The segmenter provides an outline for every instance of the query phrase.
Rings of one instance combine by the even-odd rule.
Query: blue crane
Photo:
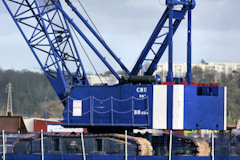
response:
[[[62,100],[65,107],[63,114],[64,118],[63,125],[66,126],[128,128],[178,129],[226,129],[226,87],[219,86],[215,84],[196,85],[192,85],[191,58],[191,13],[195,6],[195,0],[166,0],[166,9],[159,21],[136,63],[131,71],[127,68],[110,48],[98,33],[88,22],[69,0],[65,1],[71,9],[108,53],[126,73],[127,77],[121,77],[97,48],[90,40],[76,22],[70,17],[61,4],[59,0],[2,0],[38,62],[60,99]],[[119,85],[109,86],[91,86],[88,79],[84,66],[81,53],[78,50],[78,46],[73,34],[77,33],[116,78],[119,82]],[[186,84],[180,82],[174,83],[173,71],[172,67],[173,63],[173,36],[184,19],[187,13],[188,24],[187,61]],[[152,76],[159,61],[168,46],[168,71],[166,84],[161,84]],[[139,76],[139,72],[145,62],[149,62],[147,69],[143,76]],[[177,5],[181,9],[176,9]]]

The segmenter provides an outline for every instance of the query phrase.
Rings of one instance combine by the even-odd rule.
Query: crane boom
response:
[[[40,65],[46,76],[48,78],[56,92],[63,96],[68,90],[69,86],[76,84],[85,85],[89,85],[88,81],[81,59],[71,32],[68,24],[66,20],[51,1],[22,0],[21,2],[4,0],[3,1],[5,5],[23,36],[35,57]]]
[[[121,67],[128,75],[130,73],[128,69],[127,68],[116,55],[110,48],[102,38],[91,26],[87,21],[81,14],[74,6],[69,0],[67,1],[66,1],[68,5],[73,11],[81,20],[94,35],[98,40],[105,48],[111,55]]]
[[[54,1],[53,3],[54,3],[56,7],[60,10],[63,15],[68,21],[76,30],[84,40],[96,54],[107,67],[119,81],[120,83],[122,80],[118,74],[107,61],[101,54],[98,50],[93,44],[87,37],[79,28],[67,14],[62,8],[58,1]]]
[[[168,72],[167,81],[171,82],[173,81],[172,64],[172,55],[173,51],[172,42],[172,38],[185,16],[186,12],[191,12],[191,11],[195,6],[195,1],[193,0],[167,0],[166,2],[168,6],[162,16],[146,45],[137,61],[130,74],[131,76],[136,75],[137,75],[141,68],[144,62],[150,62],[150,64],[144,74],[147,75],[152,75],[153,73],[156,69],[158,63],[165,51],[168,46],[169,48],[169,59],[168,63],[169,67],[168,66],[169,71]],[[172,8],[176,5],[181,5],[182,8],[179,10]],[[162,33],[164,28],[168,28],[168,32],[166,33]],[[151,53],[154,57],[150,59],[146,57],[150,55]],[[191,24],[191,17],[188,18],[188,23]],[[189,52],[188,57],[192,55],[189,49]],[[158,41],[162,39],[164,39],[160,42]],[[190,33],[188,32],[188,34],[192,34]],[[191,74],[190,72],[189,75]]]

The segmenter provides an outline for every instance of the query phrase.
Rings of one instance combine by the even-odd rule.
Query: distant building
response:
[[[83,129],[81,128],[63,128],[65,127],[61,126],[62,120],[56,119],[51,119],[33,118],[26,118],[28,119],[24,119],[24,123],[26,126],[28,132],[41,132],[42,129],[44,133],[45,132],[58,132],[58,133],[62,132],[69,133],[74,132],[78,133],[82,131],[83,131]],[[84,131],[84,132],[88,132],[87,131],[85,128]]]
[[[103,84],[113,85],[118,83],[118,80],[114,77],[115,76],[111,74],[109,75],[87,75],[89,82],[91,85],[105,85]]]
[[[226,74],[230,74],[234,71],[240,72],[240,61],[239,63],[221,62],[208,62],[210,63],[205,63],[193,64],[192,67],[199,67],[203,69],[203,71],[208,70]],[[111,85],[118,84],[118,80],[111,74],[107,75],[88,75],[88,79],[91,85],[101,85],[106,84]],[[183,79],[186,75],[187,69],[187,64],[185,63],[183,64],[173,64],[173,71],[174,77],[183,77]],[[157,74],[161,76],[162,77],[162,81],[166,81],[166,79],[168,68],[168,64],[166,63],[159,63],[155,72],[155,74]]]
[[[217,72],[226,74],[230,74],[234,72],[232,71],[240,71],[240,63],[221,62],[220,62],[208,62],[210,63],[205,63],[193,64],[192,67],[199,67],[203,69],[203,71],[208,70]],[[185,63],[183,64],[173,64],[173,71],[174,77],[184,77],[186,76],[187,68],[187,64]],[[167,62],[162,64],[158,64],[158,65],[157,69],[155,73],[159,74],[160,76],[165,77],[167,76],[168,66]]]
[[[34,118],[25,118],[27,119],[23,119],[26,126],[28,132],[41,132],[42,129],[44,131],[42,132],[47,132],[47,126],[50,124],[58,124],[60,125],[61,123],[59,119],[50,119]]]
[[[202,65],[202,63],[194,65],[192,66],[197,66],[203,69],[203,70],[207,69],[213,71],[220,72],[218,73],[230,74],[234,72],[232,71],[236,71],[239,72],[240,70],[240,63],[236,63],[224,62],[211,62],[207,63],[203,63]]]

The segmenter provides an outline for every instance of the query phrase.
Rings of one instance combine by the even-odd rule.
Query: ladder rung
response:
[[[156,38],[160,38],[168,34],[168,33],[168,32],[161,35],[160,35]]]
[[[153,61],[153,59],[145,59],[145,61]]]
[[[163,26],[163,28],[169,28],[169,26]]]
[[[153,43],[156,44],[161,45],[165,43],[155,42]]]
[[[169,26],[163,26],[163,28],[169,28]],[[174,25],[173,28],[175,28]]]

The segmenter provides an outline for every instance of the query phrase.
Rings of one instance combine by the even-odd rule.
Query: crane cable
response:
[[[88,55],[85,49],[77,35],[74,29],[73,28],[73,27],[70,23],[70,26],[72,30],[80,45],[87,58],[92,66],[96,74],[101,82],[102,85],[103,83],[103,82],[101,78],[93,64]]]
[[[161,0],[158,0],[159,4],[162,6],[164,6],[164,3],[161,2]]]
[[[80,0],[78,0],[78,2],[85,13],[88,18],[92,24],[96,31],[99,35],[103,41],[104,41],[104,40],[98,29],[91,18],[82,4]]]
[[[105,42],[105,39],[104,41],[103,37],[95,24],[89,15],[87,11],[84,7],[80,0],[78,0],[78,2],[86,15],[92,24],[94,28],[102,40]]]

